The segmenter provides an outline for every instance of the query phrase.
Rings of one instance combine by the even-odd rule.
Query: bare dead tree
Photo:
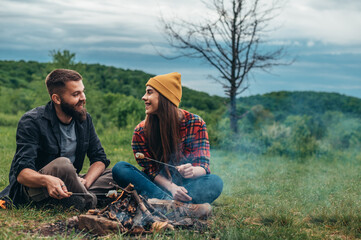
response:
[[[222,85],[230,101],[230,125],[232,132],[238,133],[237,123],[239,118],[236,111],[236,97],[243,92],[249,87],[249,78],[251,70],[258,69],[269,71],[273,66],[285,64],[280,62],[285,53],[284,47],[278,47],[274,49],[265,47],[265,38],[271,20],[275,18],[275,14],[279,4],[269,4],[269,0],[264,5],[259,0],[214,0],[210,3],[203,2],[211,11],[213,18],[204,19],[201,23],[195,23],[180,19],[168,21],[163,18],[161,22],[167,40],[171,47],[177,49],[177,55],[171,57],[160,54],[164,57],[171,59],[182,57],[202,58],[219,72],[219,77],[211,77],[216,81]]]

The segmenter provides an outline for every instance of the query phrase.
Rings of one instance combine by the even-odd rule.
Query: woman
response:
[[[182,96],[181,81],[181,75],[175,72],[151,78],[146,85],[146,92],[142,99],[145,103],[146,118],[136,126],[133,136],[132,143],[133,152],[139,165],[143,168],[142,172],[127,162],[118,162],[113,168],[113,178],[120,186],[125,187],[131,182],[135,187],[138,193],[149,198],[172,199],[184,202],[197,203],[212,203],[221,193],[223,186],[223,182],[218,176],[210,174],[209,163],[210,156],[208,135],[205,123],[199,116],[178,108]]]

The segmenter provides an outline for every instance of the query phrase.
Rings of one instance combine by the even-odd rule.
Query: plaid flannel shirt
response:
[[[181,142],[181,155],[180,164],[190,163],[194,166],[200,166],[204,168],[209,175],[210,171],[209,165],[210,153],[210,149],[208,135],[205,122],[200,117],[185,110],[181,109],[183,113],[184,117],[181,122],[180,130]],[[145,157],[155,159],[155,157],[151,154],[144,131],[144,121],[142,121],[135,128],[132,140],[132,146],[134,155],[138,152],[143,153]],[[144,159],[136,159],[139,165],[143,168],[142,171],[146,173],[152,180],[159,174],[160,170],[155,167],[154,162]]]

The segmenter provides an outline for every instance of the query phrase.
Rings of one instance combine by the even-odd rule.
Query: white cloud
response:
[[[308,41],[307,44],[308,47],[313,47],[315,44],[315,42],[313,41]]]
[[[334,0],[305,0],[301,1],[297,0],[290,0],[277,20],[275,21],[282,26],[273,34],[272,38],[299,39],[307,39],[315,41],[320,41],[326,43],[343,45],[354,44],[361,44],[361,32],[358,30],[361,29],[361,1],[355,0],[340,1]]]
[[[143,42],[164,42],[159,27],[159,21],[161,14],[169,18],[174,16],[191,20],[199,20],[205,16],[206,12],[201,1],[188,0],[180,1],[159,0],[153,1],[140,0],[132,1],[95,0],[91,1],[79,0],[75,1],[67,0],[52,0],[24,1],[2,0],[0,12],[0,26],[1,32],[0,43],[14,40],[27,45],[43,43],[40,38],[46,39],[50,42],[60,39],[65,44],[72,44],[73,40],[82,41],[86,44],[116,42],[120,43],[132,41],[136,43]],[[309,41],[308,46],[313,46],[312,42],[322,42],[326,44],[361,44],[361,0],[346,0],[341,3],[337,0],[289,0],[289,2],[275,21],[281,27],[271,34],[275,44],[297,45],[301,41]]]

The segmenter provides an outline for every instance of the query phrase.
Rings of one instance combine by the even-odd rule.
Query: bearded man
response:
[[[95,208],[98,200],[97,195],[114,188],[111,170],[106,168],[110,163],[96,133],[90,116],[85,109],[86,97],[82,77],[78,72],[66,69],[56,69],[47,76],[45,81],[51,100],[48,104],[31,110],[23,115],[18,124],[16,139],[17,146],[15,155],[13,159],[9,175],[9,185],[0,195],[8,195],[15,205],[26,204],[30,202],[43,203],[51,202],[61,204],[66,207],[73,206],[80,210]],[[85,153],[91,162],[87,174],[79,175],[84,163]],[[77,193],[70,196],[70,192]]]

